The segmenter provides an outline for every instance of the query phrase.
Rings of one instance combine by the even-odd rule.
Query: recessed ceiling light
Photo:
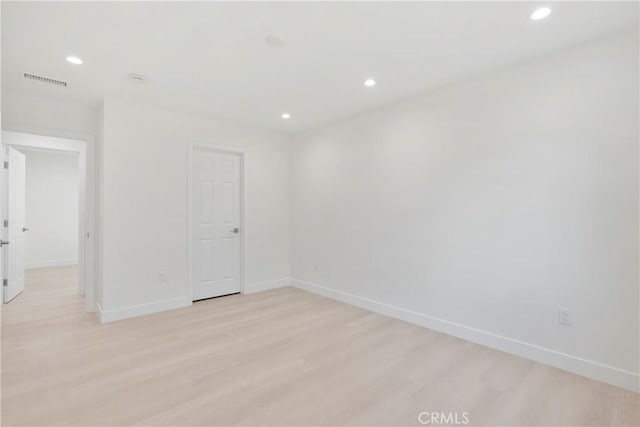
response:
[[[290,119],[291,117],[292,116],[288,113],[284,113],[280,116],[284,119]]]
[[[65,59],[70,63],[75,65],[79,65],[83,64],[83,62],[80,58],[73,56],[69,56]]]
[[[364,81],[364,85],[367,87],[372,87],[376,85],[376,81],[373,79],[368,79]]]
[[[551,9],[547,7],[541,7],[543,8],[539,8],[532,13],[531,15],[531,19],[534,20],[540,20],[545,18],[550,15],[551,11]]]

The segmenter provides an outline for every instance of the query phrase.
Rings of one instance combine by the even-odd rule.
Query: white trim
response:
[[[6,145],[15,145],[34,148],[40,148],[79,153],[80,178],[81,182],[80,195],[79,246],[79,273],[78,288],[79,294],[85,294],[85,307],[88,312],[96,312],[96,286],[95,273],[97,246],[96,220],[97,210],[96,206],[97,196],[97,178],[95,137],[87,133],[70,132],[17,123],[2,123],[2,133],[36,135],[48,140],[44,143],[38,142],[21,141],[7,144],[3,141]]]
[[[192,301],[185,297],[178,298],[126,307],[113,310],[104,310],[99,303],[97,304],[98,316],[101,323],[105,323],[157,313],[175,309],[187,307],[192,305]]]
[[[240,241],[240,292],[245,294],[245,250],[246,244],[245,237],[247,233],[245,218],[245,179],[246,151],[239,149],[233,149],[197,143],[188,143],[187,168],[187,263],[187,294],[190,301],[193,301],[192,265],[193,257],[192,243],[193,241],[193,214],[192,210],[193,196],[193,178],[192,173],[193,153],[196,149],[235,154],[239,156],[240,166],[240,233],[239,237]]]
[[[286,278],[277,279],[268,281],[252,283],[247,285],[242,293],[245,294],[250,294],[278,288],[285,287],[290,285],[290,280],[287,276]]]
[[[78,260],[76,259],[74,260],[55,260],[43,261],[39,262],[25,263],[25,269],[32,269],[52,267],[78,265]]]
[[[640,392],[640,374],[635,373],[581,358],[532,344],[520,341],[442,319],[379,302],[331,288],[291,278],[291,286],[378,313],[450,335],[485,346],[529,359],[567,371],[633,391]]]

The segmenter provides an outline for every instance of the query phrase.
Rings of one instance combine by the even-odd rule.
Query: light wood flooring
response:
[[[99,426],[118,425],[418,425],[419,412],[467,413],[471,425],[639,425],[639,395],[478,345],[291,288],[284,288],[251,295],[238,295],[200,302],[188,308],[101,325],[93,315],[84,312],[83,301],[76,293],[74,267],[28,270],[26,292],[2,309],[2,424],[40,426],[67,425]]]

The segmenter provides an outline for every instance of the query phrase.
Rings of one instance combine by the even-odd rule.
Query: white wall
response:
[[[67,134],[87,134],[93,137],[97,135],[98,115],[98,109],[87,105],[73,102],[69,102],[29,95],[10,91],[2,90],[2,123],[3,129],[10,127],[14,130],[23,126],[32,127],[51,131],[51,136],[70,136]]]
[[[20,149],[26,156],[26,225],[30,229],[26,234],[25,267],[30,268],[77,264],[78,260],[78,237],[79,229],[78,218],[79,178],[77,154],[53,151]]]
[[[188,144],[193,143],[245,150],[245,238],[246,243],[245,282],[248,288],[257,288],[269,283],[286,282],[289,276],[290,160],[289,138],[281,134],[239,127],[215,121],[131,104],[116,99],[106,99],[104,105],[103,129],[101,153],[102,279],[102,301],[103,321],[188,304],[187,257],[187,214]],[[159,283],[159,272],[166,272],[168,284]]]
[[[638,32],[632,32],[605,39],[452,85],[426,95],[295,137],[292,143],[292,278],[301,287],[403,317],[482,342],[636,389],[639,369],[638,214]],[[569,308],[572,326],[560,326],[556,318],[559,306]]]

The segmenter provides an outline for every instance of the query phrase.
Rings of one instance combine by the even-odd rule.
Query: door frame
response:
[[[193,163],[196,150],[208,151],[216,153],[233,154],[239,156],[240,176],[240,204],[239,208],[240,216],[240,231],[239,235],[240,243],[240,292],[245,295],[245,237],[247,233],[245,221],[245,172],[246,152],[242,150],[196,143],[192,143],[188,145],[187,182],[187,221],[188,225],[187,236],[187,293],[189,300],[193,302],[193,250],[192,246],[194,239],[193,204]]]
[[[97,191],[95,141],[93,135],[88,134],[46,129],[32,126],[13,123],[3,123],[2,128],[2,133],[34,135],[44,139],[40,141],[33,141],[23,140],[19,135],[16,141],[8,141],[2,140],[2,145],[6,146],[42,149],[77,153],[79,165],[79,213],[78,236],[78,293],[85,296],[85,307],[87,312],[96,312],[96,297],[97,293],[96,272],[97,237],[96,230],[96,195]],[[1,184],[6,187],[7,180]],[[3,218],[6,212],[2,212]]]

